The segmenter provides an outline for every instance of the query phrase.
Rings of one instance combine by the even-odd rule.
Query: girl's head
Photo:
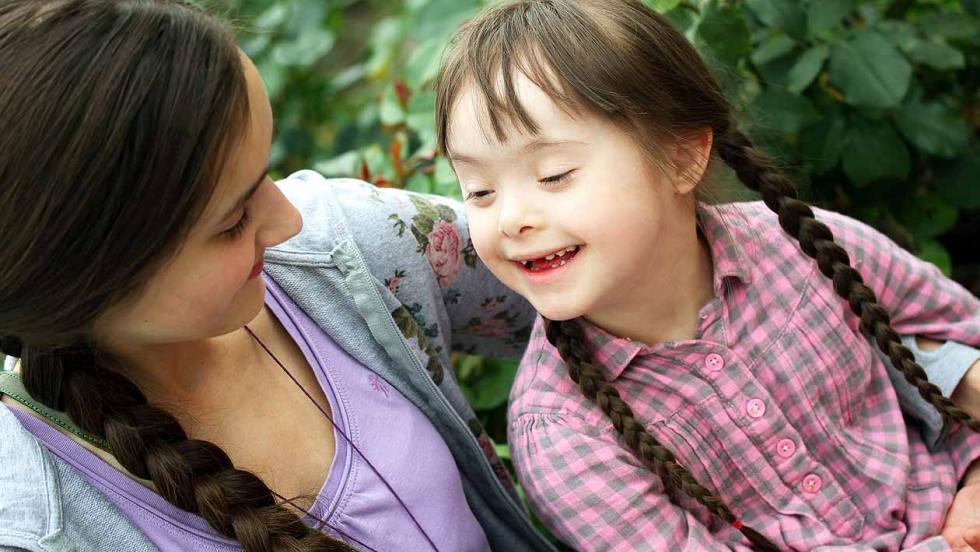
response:
[[[180,0],[6,0],[0,7],[0,166],[0,337],[22,343],[22,379],[34,399],[67,413],[84,430],[107,439],[111,451],[129,472],[153,482],[160,493],[177,506],[203,515],[220,534],[240,540],[247,550],[342,549],[320,533],[310,535],[295,514],[276,505],[271,491],[254,475],[234,469],[226,454],[210,443],[190,440],[172,415],[147,404],[144,395],[118,369],[128,350],[219,335],[240,327],[255,316],[263,303],[262,281],[257,275],[264,249],[297,233],[300,217],[266,175],[272,128],[271,110],[258,74],[221,23]]]
[[[95,337],[111,343],[164,343],[218,335],[240,326],[255,316],[262,303],[261,278],[249,278],[265,247],[289,237],[299,229],[298,213],[287,204],[266,175],[273,118],[257,71],[219,23],[176,1],[34,1],[5,2],[0,9],[0,122],[5,130],[0,140],[0,234],[6,237],[0,256],[0,334],[15,334],[30,346],[69,345]]]
[[[709,490],[699,485],[633,416],[630,409],[596,366],[592,354],[582,343],[582,329],[570,318],[628,306],[629,295],[643,289],[644,281],[629,278],[669,270],[676,259],[699,247],[676,248],[694,233],[696,220],[692,198],[711,158],[719,158],[778,215],[779,224],[812,257],[892,363],[945,415],[979,426],[949,402],[927,379],[889,324],[889,317],[828,230],[796,196],[796,188],[737,128],[731,106],[695,49],[669,22],[636,0],[516,0],[487,10],[460,28],[448,49],[437,88],[437,132],[440,151],[452,161],[462,186],[475,249],[499,278],[529,298],[545,317],[547,339],[557,348],[581,391],[603,409],[630,448],[659,474],[667,489],[689,494],[721,518],[734,523],[761,550],[775,549],[765,538],[738,522],[730,509]]]
[[[729,131],[730,105],[691,45],[665,21],[638,2],[583,1],[516,2],[488,11],[458,31],[447,57],[437,97],[437,127],[440,147],[455,166],[466,202],[475,250],[500,279],[526,296],[543,315],[555,321],[624,310],[633,297],[658,285],[648,277],[681,255],[698,254],[694,193],[707,167],[712,140],[723,140]]]

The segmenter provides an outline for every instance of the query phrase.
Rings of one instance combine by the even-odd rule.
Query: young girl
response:
[[[576,548],[610,550],[822,549],[838,546],[848,550],[949,549],[939,534],[957,486],[980,453],[980,435],[959,424],[933,452],[903,417],[884,359],[895,365],[945,417],[979,427],[929,383],[898,335],[916,335],[980,346],[980,300],[865,225],[838,214],[813,210],[795,198],[795,186],[737,129],[731,107],[692,46],[662,18],[636,0],[523,0],[488,10],[458,31],[445,61],[437,97],[439,141],[461,180],[474,247],[496,276],[530,300],[541,314],[512,392],[510,435],[514,462],[532,504],[551,529]],[[711,206],[692,198],[707,195],[707,168],[718,159],[764,201]],[[976,351],[951,342],[943,349],[958,348],[972,365]]]
[[[450,374],[449,351],[452,343],[484,354],[518,352],[513,335],[525,335],[534,314],[478,264],[459,262],[468,243],[459,206],[349,180],[328,180],[307,170],[276,184],[266,174],[274,120],[260,75],[221,22],[178,0],[2,0],[0,12],[0,352],[18,359],[0,381],[0,551],[18,551],[389,551],[554,550],[529,522],[493,449]],[[507,320],[510,336],[479,335],[479,327],[498,316]],[[413,232],[396,232],[390,221],[413,226]]]

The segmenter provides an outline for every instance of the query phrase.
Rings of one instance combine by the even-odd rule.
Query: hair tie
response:
[[[23,343],[19,338],[12,336],[0,336],[0,351],[5,355],[20,358],[22,353]]]

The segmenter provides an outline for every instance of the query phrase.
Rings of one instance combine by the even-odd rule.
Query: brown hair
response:
[[[442,154],[448,153],[449,118],[464,86],[475,86],[486,103],[488,119],[498,140],[505,137],[502,121],[535,134],[539,128],[519,102],[512,79],[518,70],[559,104],[594,113],[622,126],[644,144],[656,144],[657,139],[712,129],[716,154],[777,215],[781,228],[798,241],[803,252],[816,260],[822,273],[832,280],[834,288],[861,320],[860,326],[908,379],[947,419],[962,422],[976,430],[980,425],[942,396],[891,327],[889,315],[855,269],[827,226],[816,220],[810,207],[798,199],[795,185],[736,126],[734,110],[695,48],[665,19],[636,0],[518,0],[489,9],[460,28],[450,43],[437,87],[436,113],[438,141]],[[581,391],[600,406],[633,452],[656,472],[668,490],[685,492],[727,522],[736,525],[756,547],[765,550],[777,549],[767,538],[742,525],[722,501],[702,485],[637,420],[614,386],[606,380],[583,341],[580,326],[574,321],[545,321],[547,338],[556,347]]]
[[[158,267],[173,256],[210,199],[222,165],[237,136],[247,130],[250,109],[239,51],[225,25],[180,0],[6,0],[0,4],[0,151],[0,321],[0,336],[21,343],[23,384],[34,399],[69,416],[81,429],[107,440],[110,451],[130,473],[152,481],[160,494],[176,506],[204,517],[220,535],[238,540],[247,551],[351,550],[346,545],[308,528],[295,513],[277,504],[273,493],[255,474],[236,469],[225,452],[212,443],[190,439],[172,414],[148,403],[146,397],[91,340],[92,322],[112,305],[138,292]]]

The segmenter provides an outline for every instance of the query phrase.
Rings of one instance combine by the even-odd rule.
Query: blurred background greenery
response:
[[[644,0],[674,21],[710,60],[732,99],[744,111],[746,129],[796,177],[805,199],[865,220],[980,294],[980,77],[980,0]],[[329,176],[355,176],[381,185],[458,197],[457,185],[449,164],[435,154],[433,82],[446,41],[456,26],[488,2],[481,0],[211,0],[239,26],[241,45],[257,64],[267,84],[278,122],[272,161],[276,177],[310,166]],[[459,357],[456,364],[462,386],[494,438],[504,444],[505,401],[514,372],[514,363]]]
[[[743,127],[797,179],[804,197],[815,204],[855,216],[876,227],[980,295],[980,81],[980,0],[643,0],[654,9],[667,15],[711,62],[728,93],[745,115]],[[271,162],[275,178],[302,168],[313,168],[329,176],[354,176],[377,184],[460,198],[450,165],[435,154],[433,83],[443,49],[453,29],[490,0],[197,0],[235,22],[243,49],[254,59],[267,84],[278,124]],[[505,402],[516,368],[513,362],[457,356],[456,371],[464,391],[506,459]]]

